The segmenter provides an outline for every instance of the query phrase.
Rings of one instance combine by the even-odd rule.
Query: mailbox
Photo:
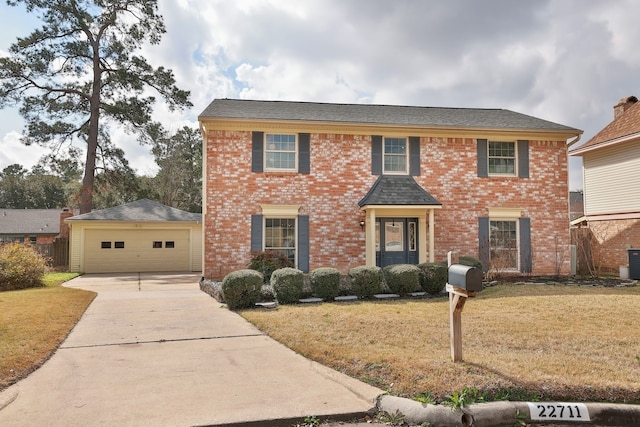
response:
[[[481,270],[470,266],[459,264],[452,264],[448,270],[448,283],[453,286],[469,291],[482,291],[483,287],[482,281],[483,275]]]

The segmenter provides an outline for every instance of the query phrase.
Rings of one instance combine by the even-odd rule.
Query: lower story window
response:
[[[499,270],[510,269],[518,269],[518,242],[517,221],[513,220],[490,220],[490,256],[491,268]]]
[[[296,255],[296,222],[294,218],[265,218],[265,229],[264,250],[275,252],[284,256],[294,265],[296,265],[295,255]]]

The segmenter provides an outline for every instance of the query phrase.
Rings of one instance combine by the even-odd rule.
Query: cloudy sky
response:
[[[167,29],[161,45],[144,48],[143,53],[154,66],[164,65],[174,71],[178,86],[191,91],[193,108],[176,116],[158,105],[156,118],[175,130],[188,123],[196,127],[198,114],[215,98],[230,98],[457,107],[505,108],[584,130],[581,142],[585,142],[612,120],[613,106],[623,97],[640,94],[640,24],[640,2],[632,0],[481,0],[158,0]],[[15,162],[30,168],[45,151],[38,147],[23,147],[18,141],[23,125],[15,110],[0,110],[0,170]],[[38,26],[38,21],[2,1],[0,8],[0,54],[6,54],[9,45]],[[150,151],[122,133],[113,138],[125,151],[131,164],[141,174],[156,173]],[[570,159],[570,189],[582,189],[580,159]]]

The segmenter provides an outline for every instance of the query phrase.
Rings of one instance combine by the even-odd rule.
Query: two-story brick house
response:
[[[303,272],[330,265],[344,272],[357,265],[384,265],[444,260],[448,250],[480,258],[486,269],[543,274],[568,271],[569,226],[567,140],[580,137],[581,130],[503,109],[476,109],[216,99],[198,116],[204,139],[204,258],[203,273],[206,278],[220,279],[228,272],[246,267],[253,251],[277,251],[286,254]]]

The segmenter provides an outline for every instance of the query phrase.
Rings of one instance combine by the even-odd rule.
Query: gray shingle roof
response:
[[[581,135],[581,130],[523,114],[504,109],[458,108],[428,107],[366,104],[343,104],[279,101],[268,101],[225,99],[216,99],[200,114],[199,119],[216,118],[240,119],[307,121],[342,123],[402,125],[424,127],[454,127],[480,129],[508,129],[569,132]]]
[[[359,207],[370,205],[442,205],[417,183],[412,176],[381,175],[376,181],[366,195],[358,203]]]
[[[176,209],[148,199],[142,199],[137,201],[114,207],[94,211],[84,214],[71,217],[66,221],[128,221],[151,222],[181,221],[184,222],[198,222],[202,220],[202,214],[198,213],[191,213]]]
[[[60,219],[61,209],[0,209],[0,234],[15,234],[22,235],[47,234],[58,235],[60,231]]]

